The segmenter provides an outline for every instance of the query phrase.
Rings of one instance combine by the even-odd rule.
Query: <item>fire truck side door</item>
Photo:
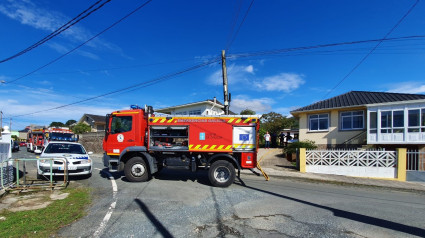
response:
[[[133,115],[113,115],[110,125],[110,133],[108,137],[108,143],[107,154],[119,154],[126,148],[130,146],[134,146],[136,144],[135,125],[135,119]]]

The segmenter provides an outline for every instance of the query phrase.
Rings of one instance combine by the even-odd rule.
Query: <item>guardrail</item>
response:
[[[21,158],[19,159],[10,159],[0,163],[1,187],[14,190],[31,189],[42,188],[40,189],[50,188],[67,187],[69,183],[68,176],[68,166],[66,158],[46,158],[43,160],[50,160],[50,176],[44,176],[44,178],[48,179],[47,181],[39,180],[40,179],[27,178],[27,169],[26,162],[31,161],[36,161],[39,159],[27,159]],[[64,171],[63,180],[59,182],[55,181],[53,173],[52,174],[54,160],[62,160],[64,165]],[[11,166],[15,168],[16,172],[16,181],[11,183],[10,181],[6,181],[2,178],[8,177],[4,175],[4,171],[10,172],[10,168]],[[22,177],[21,175],[20,166],[22,165]]]

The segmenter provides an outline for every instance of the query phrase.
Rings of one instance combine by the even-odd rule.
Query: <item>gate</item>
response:
[[[407,153],[407,180],[410,181],[416,181],[425,182],[425,152],[420,152],[417,150],[408,150]]]

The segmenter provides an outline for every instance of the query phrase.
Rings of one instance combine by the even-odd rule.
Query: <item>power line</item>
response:
[[[414,35],[410,36],[397,37],[389,38],[385,38],[366,40],[353,41],[334,43],[323,44],[307,46],[303,46],[290,48],[276,49],[272,50],[262,51],[243,53],[230,54],[226,57],[229,59],[233,59],[249,57],[254,57],[258,56],[278,54],[297,51],[322,48],[339,46],[360,44],[376,42],[382,41],[385,42],[395,41],[408,40],[425,38],[425,35]]]
[[[19,56],[26,53],[31,50],[41,45],[60,34],[68,29],[77,23],[90,15],[102,7],[107,3],[111,1],[112,0],[108,0],[95,8],[96,5],[100,4],[103,0],[99,0],[88,8],[69,21],[48,35],[42,39],[32,45],[21,51],[9,57],[2,60],[0,60],[0,63],[3,63]],[[93,7],[95,9],[91,10],[90,11]],[[82,15],[85,14],[84,16]]]
[[[26,116],[35,114],[48,111],[59,109],[74,105],[93,100],[99,98],[127,91],[127,92],[150,86],[177,76],[186,73],[215,63],[219,61],[220,57],[215,59],[210,61],[195,65],[177,72],[171,73],[161,77],[136,84],[123,88],[109,92],[96,96],[88,98],[71,103],[51,108],[47,109],[19,115],[11,116],[11,118]]]
[[[245,21],[252,6],[255,0],[252,0],[242,20],[242,21],[239,26],[235,34],[230,42],[229,41],[226,47],[226,51],[230,48],[237,36],[242,26]]]
[[[416,6],[419,2],[419,0],[416,0],[416,1],[406,13],[390,30],[384,37],[381,41],[378,41],[378,43],[354,66],[338,83],[329,91],[328,91],[324,97],[325,98],[332,92],[340,85],[359,67],[382,43],[401,23],[412,11]]]
[[[8,82],[4,82],[7,83],[5,84],[12,83],[28,76],[46,67],[58,61],[64,57],[68,55],[86,44],[99,36],[112,28],[142,8],[152,1],[153,0],[147,0],[146,2],[142,4],[132,11],[111,25],[92,37],[76,47],[56,58],[44,65],[39,67],[36,69],[22,76]]]
[[[239,4],[237,10],[235,11],[235,15],[233,19],[231,29],[227,37],[227,41],[225,49],[227,50],[229,44],[234,31],[234,29],[236,26],[239,16],[242,6],[243,0],[239,0]]]

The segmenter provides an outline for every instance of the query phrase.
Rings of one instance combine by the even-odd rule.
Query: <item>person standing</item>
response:
[[[270,145],[271,136],[270,135],[268,131],[267,131],[265,135],[264,134],[265,144],[265,148],[268,149],[269,149]]]

